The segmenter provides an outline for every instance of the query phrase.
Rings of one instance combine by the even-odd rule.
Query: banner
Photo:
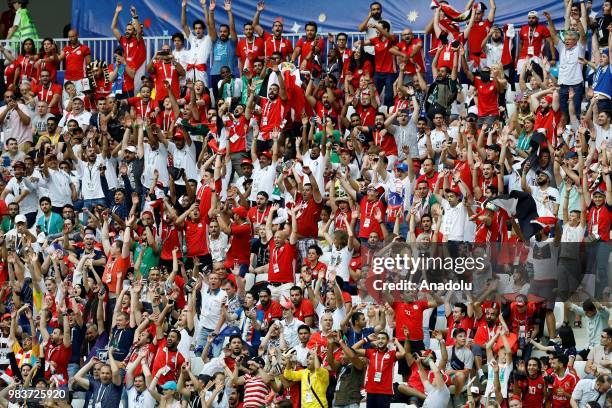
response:
[[[370,0],[335,1],[331,0],[323,1],[268,0],[265,5],[260,22],[266,31],[270,31],[273,21],[279,19],[283,21],[285,33],[304,33],[304,25],[308,20],[318,23],[320,34],[358,31],[358,26],[368,14]],[[133,5],[137,8],[140,21],[144,24],[146,36],[163,36],[182,31],[180,22],[181,0],[124,0],[124,9],[119,18],[119,28],[122,32],[130,19],[129,7]],[[82,38],[95,37],[113,37],[110,27],[117,1],[81,0],[72,0],[72,22]],[[383,8],[382,18],[390,22],[393,32],[408,27],[416,31],[423,31],[433,16],[430,0],[420,0],[404,1],[381,1]],[[532,10],[539,11],[541,23],[546,21],[541,12],[548,11],[557,22],[563,18],[564,7],[562,1],[534,1],[517,3],[513,0],[496,0],[497,7],[495,23],[501,25],[509,23],[520,25],[527,23],[527,13]],[[235,0],[232,5],[238,34],[242,34],[242,27],[245,22],[252,20],[258,3],[254,0]],[[199,1],[190,0],[187,7],[187,22],[190,27],[195,19],[204,19]],[[227,23],[227,14],[223,8],[223,0],[218,0],[215,12],[216,24]],[[457,10],[464,10],[466,2],[451,0],[450,4]],[[485,1],[485,5],[489,8],[489,2]]]

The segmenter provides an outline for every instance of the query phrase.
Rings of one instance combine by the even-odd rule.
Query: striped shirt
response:
[[[261,376],[257,375],[246,374],[244,377],[245,381],[244,390],[244,399],[243,408],[259,408],[266,405],[266,398],[270,391],[270,389]]]

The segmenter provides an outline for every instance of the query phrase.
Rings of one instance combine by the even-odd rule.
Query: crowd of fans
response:
[[[321,35],[315,22],[305,24],[305,35],[294,44],[284,36],[282,20],[266,28],[259,23],[266,6],[260,1],[239,39],[230,2],[201,1],[203,19],[187,24],[185,0],[181,9],[182,29],[149,60],[136,8],[130,7],[131,21],[122,33],[117,24],[124,7],[117,5],[111,29],[120,44],[111,61],[95,60],[74,29],[69,32],[69,44],[59,50],[52,39],[23,38],[19,53],[4,47],[4,102],[0,110],[2,131],[0,223],[0,407],[30,406],[258,408],[388,407],[394,403],[425,407],[593,408],[611,406],[612,330],[609,326],[612,133],[612,76],[609,63],[611,1],[566,3],[563,28],[547,13],[529,12],[524,26],[495,26],[496,3],[468,2],[460,11],[443,1],[432,3],[429,50],[410,28],[390,27],[381,3],[373,2],[358,29],[365,36],[350,44],[347,33]],[[459,278],[473,286],[470,291],[376,291],[372,266],[379,257],[398,253],[434,257],[476,256],[481,262],[464,272],[422,268],[415,273],[386,267],[382,275],[387,282],[403,279],[449,282]],[[227,13],[229,25],[214,23],[218,13]]]

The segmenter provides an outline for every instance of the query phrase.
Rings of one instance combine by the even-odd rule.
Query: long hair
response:
[[[349,63],[349,71],[354,72],[354,70],[362,68],[364,64],[367,59],[365,54],[364,51],[363,45],[360,45],[359,51],[360,55],[359,59],[356,59],[351,56]]]
[[[32,45],[32,50],[27,55],[36,55],[37,53],[36,49],[36,45],[33,39],[29,38],[27,38],[22,42],[21,49],[21,55],[26,55],[25,49],[25,46],[26,42],[30,42]]]
[[[46,55],[44,49],[44,43],[48,41],[49,42],[54,46],[54,54],[57,54],[57,46],[53,39],[48,37],[42,40],[40,49],[39,50],[38,54],[40,58],[44,58]]]

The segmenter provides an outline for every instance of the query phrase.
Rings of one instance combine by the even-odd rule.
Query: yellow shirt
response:
[[[311,385],[323,405],[323,408],[328,408],[328,403],[326,399],[326,391],[329,384],[329,372],[324,368],[317,368],[313,374],[307,369],[296,371],[285,368],[284,377],[291,381],[301,381],[301,408],[321,408],[321,405],[313,394],[311,389]]]

